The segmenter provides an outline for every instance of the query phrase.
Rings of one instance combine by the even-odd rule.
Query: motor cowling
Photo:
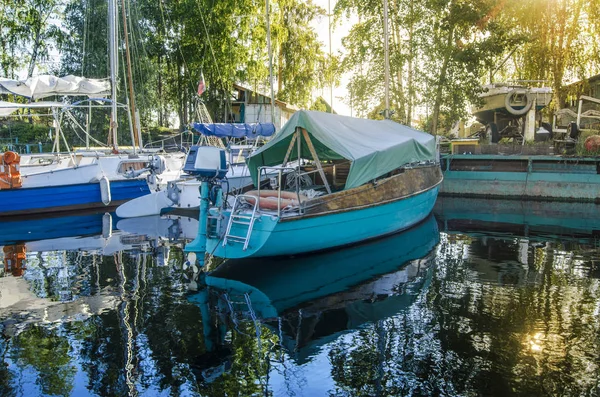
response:
[[[192,175],[200,179],[223,179],[227,173],[226,155],[225,150],[216,147],[208,146],[197,146],[195,145],[190,148],[183,170],[187,174]]]

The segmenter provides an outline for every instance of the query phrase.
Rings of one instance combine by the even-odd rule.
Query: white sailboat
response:
[[[40,76],[23,81],[0,79],[0,93],[16,95],[35,100],[53,96],[88,96],[87,100],[72,105],[61,102],[33,102],[29,104],[19,104],[0,102],[0,116],[8,117],[21,108],[49,109],[55,132],[53,153],[19,155],[13,151],[0,154],[0,216],[5,216],[75,210],[111,205],[115,206],[165,186],[168,181],[178,177],[184,160],[184,153],[162,154],[144,152],[134,144],[132,151],[118,153],[116,116],[118,107],[128,107],[117,104],[116,97],[116,5],[115,0],[109,0],[111,71],[111,81],[68,76],[61,78],[53,76]],[[62,131],[60,121],[64,118],[76,121],[69,112],[74,108],[87,108],[98,107],[97,102],[111,105],[111,129],[113,148],[105,152],[96,150],[71,151]],[[86,147],[89,148],[89,132],[86,130]],[[113,92],[110,100],[103,97]],[[61,144],[68,150],[61,153]]]

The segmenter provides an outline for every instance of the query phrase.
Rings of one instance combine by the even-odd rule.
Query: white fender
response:
[[[105,176],[103,176],[99,181],[100,187],[101,199],[104,205],[107,206],[110,204],[111,200],[111,190],[110,183],[109,179]]]

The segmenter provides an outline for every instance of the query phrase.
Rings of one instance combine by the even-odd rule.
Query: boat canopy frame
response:
[[[411,128],[389,120],[368,120],[314,111],[301,110],[295,113],[276,135],[266,144],[248,157],[248,165],[254,184],[258,184],[258,167],[286,164],[290,161],[305,159],[313,160],[326,185],[326,189],[330,192],[321,165],[322,160],[349,160],[351,165],[344,189],[357,187],[369,181],[374,180],[404,165],[432,162],[436,162],[436,142],[434,136]],[[296,145],[297,151],[293,150]]]

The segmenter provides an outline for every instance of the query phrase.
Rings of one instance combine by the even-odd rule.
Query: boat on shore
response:
[[[528,87],[521,85],[502,83],[496,83],[483,86],[483,92],[479,95],[483,103],[479,106],[473,108],[472,113],[479,121],[485,124],[495,122],[494,118],[500,114],[505,117],[510,117],[515,118],[524,116],[535,105],[535,110],[538,111],[548,105],[552,98],[552,89],[548,87]]]
[[[263,189],[235,196],[234,204],[228,208],[215,206],[209,210],[207,230],[199,230],[199,236],[206,235],[206,251],[221,258],[239,258],[290,255],[329,249],[391,234],[408,228],[423,220],[432,210],[442,178],[441,170],[436,162],[436,144],[433,136],[387,120],[367,120],[312,111],[298,111],[274,138],[247,158],[254,184],[258,185],[259,175],[275,170],[280,174],[273,181],[275,189]],[[196,240],[186,247],[186,251],[204,252],[203,242]],[[292,170],[276,165],[285,164],[296,160],[301,166]]]
[[[496,143],[503,138],[513,139],[515,141],[523,141],[528,134],[525,130],[529,128],[531,137],[526,139],[534,139],[533,120],[526,121],[528,115],[533,114],[547,106],[552,99],[552,89],[548,87],[531,87],[518,84],[502,83],[493,83],[482,87],[483,91],[479,96],[480,103],[474,106],[471,112],[478,122],[484,125],[484,129],[478,135],[485,135],[487,142]],[[545,140],[551,134],[550,127],[545,132]]]

